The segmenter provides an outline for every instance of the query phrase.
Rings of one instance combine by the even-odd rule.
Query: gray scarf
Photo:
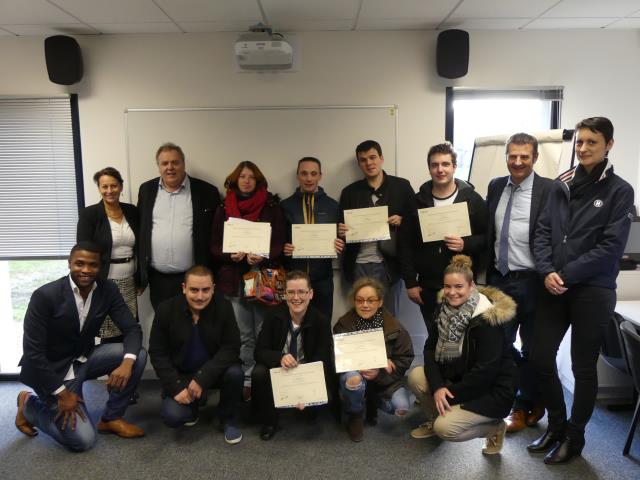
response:
[[[474,287],[468,300],[463,304],[456,308],[449,305],[445,298],[437,319],[438,332],[439,336],[435,351],[435,358],[438,363],[446,363],[461,357],[464,336],[470,321],[479,301],[479,292]]]

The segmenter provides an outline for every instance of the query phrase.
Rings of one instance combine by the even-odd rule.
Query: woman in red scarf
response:
[[[277,196],[267,191],[267,181],[258,167],[250,161],[242,161],[225,180],[226,197],[223,206],[219,207],[214,218],[211,245],[211,251],[217,264],[216,287],[232,304],[241,337],[241,346],[240,355],[245,376],[245,384],[243,396],[247,401],[250,397],[251,373],[255,364],[254,357],[255,342],[262,326],[263,314],[266,307],[256,302],[251,303],[242,298],[243,274],[254,268],[259,268],[263,266],[280,267],[283,247],[286,239],[285,224]],[[270,222],[272,231],[271,236],[269,257],[265,258],[250,252],[222,253],[224,222],[231,217],[240,218],[251,221]]]

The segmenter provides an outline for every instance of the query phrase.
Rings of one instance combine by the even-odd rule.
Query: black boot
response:
[[[550,464],[550,465],[567,463],[573,458],[580,455],[585,444],[584,433],[584,426],[577,425],[570,421],[569,420],[566,430],[566,434],[560,443],[547,454],[544,459],[545,464]]]
[[[527,446],[527,450],[532,453],[544,453],[552,449],[562,441],[564,437],[564,432],[560,431],[547,430],[543,435]]]

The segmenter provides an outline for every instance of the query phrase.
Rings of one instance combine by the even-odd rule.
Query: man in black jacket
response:
[[[207,267],[197,265],[186,271],[183,286],[183,294],[164,301],[158,307],[151,331],[149,351],[151,362],[162,384],[163,396],[161,415],[168,427],[191,426],[197,422],[199,406],[205,401],[207,389],[220,388],[219,420],[224,430],[225,441],[231,444],[240,443],[242,436],[236,424],[244,377],[239,358],[240,337],[231,305],[223,296],[214,296],[213,274]]]
[[[487,201],[489,216],[488,230],[489,260],[487,279],[489,284],[498,288],[513,298],[517,304],[516,316],[507,329],[509,341],[513,344],[519,329],[521,344],[520,351],[513,345],[513,354],[520,373],[519,390],[511,412],[507,419],[507,432],[515,432],[536,424],[545,413],[544,407],[539,400],[535,385],[535,373],[530,366],[529,357],[532,345],[537,298],[542,281],[536,270],[533,254],[535,228],[539,217],[544,208],[553,180],[536,175],[533,169],[538,157],[538,143],[536,138],[525,133],[516,133],[506,141],[506,159],[509,175],[493,179],[488,186]]]
[[[269,369],[280,367],[286,369],[297,367],[299,363],[323,362],[326,384],[330,386],[335,384],[333,372],[332,349],[332,340],[330,320],[309,304],[314,294],[308,274],[300,271],[288,272],[286,284],[286,305],[280,305],[270,310],[264,321],[255,350],[256,365],[252,374],[253,402],[263,426],[260,433],[261,440],[270,440],[277,430],[278,415],[275,407]],[[332,393],[333,389],[328,388],[328,392]]]
[[[427,163],[431,180],[423,184],[415,196],[417,209],[429,208],[467,202],[471,234],[462,238],[454,232],[437,241],[423,242],[418,214],[416,208],[408,217],[401,231],[399,252],[402,274],[410,300],[419,305],[429,334],[432,335],[434,326],[433,314],[437,304],[436,297],[438,292],[443,286],[443,273],[453,255],[461,253],[471,256],[476,266],[486,249],[487,209],[484,201],[470,183],[454,178],[457,155],[450,143],[443,143],[431,147],[428,153]]]
[[[146,182],[140,185],[137,204],[140,218],[140,230],[138,242],[138,271],[141,289],[150,286],[150,297],[154,310],[162,300],[179,294],[185,271],[195,264],[211,267],[211,259],[209,251],[212,219],[216,209],[220,203],[220,197],[217,188],[207,182],[186,175],[184,154],[180,146],[170,143],[165,143],[159,147],[156,156],[160,176]]]
[[[361,277],[366,276],[374,278],[381,282],[386,292],[384,305],[392,314],[396,314],[398,307],[398,293],[401,286],[400,279],[400,270],[398,265],[397,236],[404,218],[414,210],[414,192],[409,182],[404,178],[388,175],[382,168],[384,161],[380,144],[372,140],[367,140],[356,146],[356,158],[359,166],[365,177],[349,185],[343,189],[339,200],[341,219],[338,228],[340,237],[345,238],[348,227],[344,222],[344,210],[383,206],[388,206],[390,239],[386,240],[357,243],[347,243],[342,259],[344,275],[347,281],[352,282]]]

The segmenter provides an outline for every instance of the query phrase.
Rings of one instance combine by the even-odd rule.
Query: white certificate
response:
[[[293,258],[336,258],[337,254],[335,250],[336,224],[292,224],[292,243],[295,248],[293,252]]]
[[[357,243],[390,239],[390,234],[388,220],[388,206],[381,206],[379,207],[374,207],[346,210],[344,212],[344,221],[348,229],[346,233],[346,243]]]
[[[350,371],[365,370],[379,368],[384,368],[388,366],[384,337],[382,328],[374,329],[333,335],[336,373]]]
[[[462,202],[449,205],[428,208],[418,209],[418,213],[423,242],[428,242],[442,240],[445,235],[456,235],[462,237],[471,235],[471,230],[467,202]]]
[[[291,369],[275,368],[270,370],[274,402],[276,408],[285,408],[296,407],[299,403],[306,406],[326,404],[328,400],[323,365],[321,361],[297,365],[299,366]]]
[[[240,252],[251,253],[267,257],[270,250],[271,224],[267,222],[238,221],[238,219],[230,219],[224,223],[223,242],[223,253],[233,253]]]

